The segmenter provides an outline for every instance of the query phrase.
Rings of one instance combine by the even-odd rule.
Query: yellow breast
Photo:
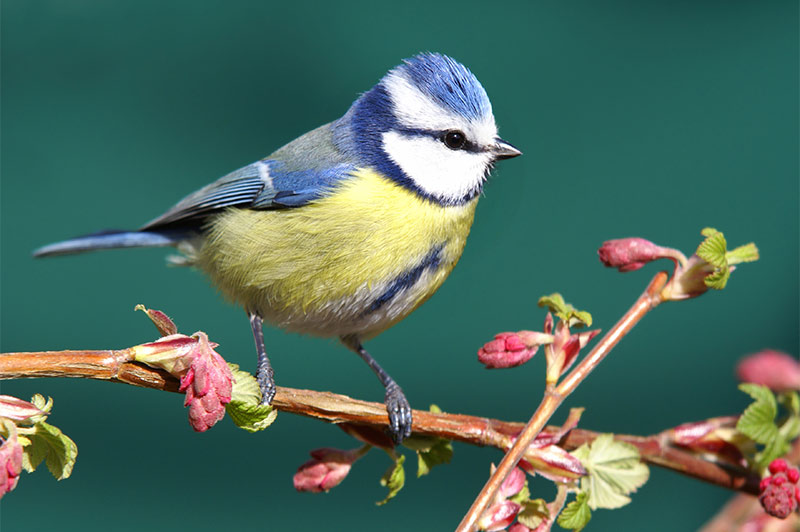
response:
[[[444,207],[424,199],[369,169],[361,169],[325,197],[301,208],[259,211],[244,209],[230,209],[212,220],[207,238],[198,253],[197,262],[226,296],[274,323],[287,329],[327,336],[349,334],[374,335],[404,317],[426,299],[440,286],[461,255],[474,215],[477,199],[461,206]],[[375,300],[388,293],[392,299],[376,307]],[[438,252],[435,263],[430,261],[431,252]]]

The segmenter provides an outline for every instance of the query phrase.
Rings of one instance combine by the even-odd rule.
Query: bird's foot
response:
[[[403,393],[401,389],[396,383],[392,382],[386,387],[385,403],[390,423],[389,426],[389,432],[394,442],[399,445],[404,439],[411,435],[412,425],[412,411],[409,403]]]
[[[269,365],[263,366],[260,363],[256,373],[256,377],[261,393],[261,404],[267,405],[271,404],[276,393],[276,387],[272,369]]]

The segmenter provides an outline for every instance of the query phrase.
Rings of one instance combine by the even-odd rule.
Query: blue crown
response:
[[[408,77],[420,91],[445,107],[469,119],[481,119],[491,114],[491,105],[485,90],[470,70],[450,57],[441,54],[428,52],[419,54],[405,61],[397,70],[407,73]]]
[[[440,201],[423,192],[383,150],[383,133],[400,127],[394,112],[393,103],[385,85],[385,76],[381,81],[359,97],[344,116],[333,123],[334,140],[339,150],[346,153],[361,164],[373,167],[385,176],[429,199]],[[392,71],[404,77],[424,94],[445,108],[470,120],[486,118],[491,115],[491,105],[484,89],[472,73],[465,67],[449,57],[436,53],[423,53],[409,59]],[[451,200],[448,204],[459,204],[470,200],[481,191],[476,189],[460,200]],[[438,132],[416,131],[417,134],[431,135]],[[405,127],[406,134],[416,133]]]

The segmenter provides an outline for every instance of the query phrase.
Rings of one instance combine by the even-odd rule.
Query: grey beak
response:
[[[499,138],[495,138],[495,145],[490,149],[494,155],[495,160],[508,159],[522,155],[522,152],[509,143]]]

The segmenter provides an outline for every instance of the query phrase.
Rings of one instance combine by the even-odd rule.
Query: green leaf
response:
[[[800,395],[795,391],[787,391],[779,394],[777,398],[779,403],[785,407],[789,411],[792,416],[796,416],[800,415]]]
[[[779,435],[766,444],[761,452],[756,455],[756,462],[760,468],[765,468],[776,458],[782,457],[790,450],[790,446],[789,442]]]
[[[231,400],[225,407],[228,414],[233,422],[239,427],[249,432],[257,432],[263,430],[273,423],[277,416],[277,410],[273,409],[271,405],[255,405],[248,403]]]
[[[521,504],[522,509],[517,516],[517,521],[532,530],[536,529],[540,525],[551,518],[547,504],[542,498],[533,500],[513,501]]]
[[[570,304],[566,303],[562,295],[558,293],[554,293],[548,296],[542,296],[538,302],[538,306],[542,307],[546,307],[558,317],[567,323],[569,327],[591,326],[592,322],[592,317],[590,313],[585,311],[580,311],[576,309]]]
[[[277,416],[277,411],[270,406],[261,404],[261,393],[256,379],[247,372],[240,370],[238,365],[229,363],[234,382],[232,389],[231,400],[226,406],[226,411],[236,425],[249,432],[256,432],[264,429],[274,422]]]
[[[74,466],[78,453],[76,444],[56,427],[40,420],[33,427],[20,429],[20,433],[24,432],[24,439],[28,441],[23,448],[23,468],[29,472],[33,472],[44,460],[50,472],[58,481],[69,477]],[[21,437],[20,442],[24,442]]]
[[[630,502],[628,495],[643,485],[649,479],[649,469],[641,460],[637,448],[627,443],[615,440],[612,433],[598,436],[590,445],[585,444],[575,450],[572,454],[579,459],[589,474],[581,479],[581,489],[588,494],[588,504],[591,509],[604,508],[612,509],[622,507]]]
[[[42,415],[33,416],[27,419],[25,424],[29,423],[34,424],[46,420],[52,409],[53,405],[53,401],[52,397],[45,398],[40,394],[34,394],[32,397],[30,402],[37,408],[46,413]]]
[[[434,466],[445,463],[449,463],[453,455],[453,447],[451,441],[443,438],[413,435],[403,441],[403,445],[417,453],[418,461],[417,478],[427,475]],[[429,409],[433,413],[442,413],[441,409],[437,405],[432,404]]]
[[[510,501],[515,502],[524,506],[530,497],[530,492],[527,479],[521,490],[516,494],[508,498]]]
[[[740,246],[730,251],[726,255],[727,261],[729,265],[733,265],[745,262],[753,262],[759,260],[759,251],[754,243],[748,243],[748,244]]]
[[[697,248],[696,255],[713,267],[713,271],[704,277],[704,284],[710,288],[720,290],[725,287],[730,276],[731,266],[743,262],[752,262],[759,259],[759,253],[755,244],[751,243],[738,247],[731,251],[727,251],[727,243],[724,234],[712,228],[705,228],[701,232],[706,238]]]
[[[785,420],[779,428],[779,433],[783,439],[789,442],[800,436],[800,416],[792,415]]]
[[[703,280],[705,285],[711,289],[720,290],[724,289],[730,276],[730,271],[726,266],[726,268],[713,271],[713,272],[706,275]]]
[[[727,269],[728,264],[726,256],[727,250],[727,245],[726,240],[723,234],[715,229],[711,228],[704,228],[700,233],[707,238],[697,248],[696,254],[701,258],[716,268],[723,268]]]
[[[566,529],[571,529],[577,532],[583,529],[589,522],[591,518],[591,511],[587,502],[588,496],[585,492],[579,492],[574,500],[567,505],[561,512],[557,520],[558,525]]]
[[[434,466],[445,463],[449,463],[453,455],[453,449],[452,442],[443,438],[425,437],[415,436],[404,440],[403,444],[417,453],[418,461],[417,478],[427,475]]]
[[[756,442],[766,445],[773,443],[776,437],[780,437],[775,421],[777,413],[777,405],[775,397],[771,391],[765,386],[749,383],[743,383],[739,385],[739,389],[751,396],[755,400],[745,410],[737,422],[736,429],[740,432]]]
[[[395,497],[399,491],[403,488],[405,480],[405,474],[403,466],[405,459],[405,455],[398,455],[392,458],[395,460],[393,465],[389,467],[380,480],[380,484],[388,488],[389,492],[384,500],[375,503],[379,506],[385,504],[391,499]]]

